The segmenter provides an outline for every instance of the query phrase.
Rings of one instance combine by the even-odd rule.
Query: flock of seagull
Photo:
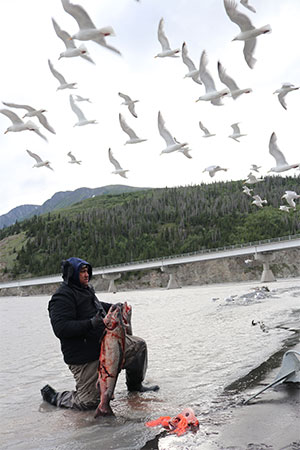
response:
[[[207,101],[213,105],[218,106],[222,105],[222,98],[229,95],[234,101],[242,95],[251,93],[252,89],[248,87],[240,88],[236,82],[227,72],[225,68],[219,60],[217,66],[219,79],[226,87],[217,91],[214,79],[208,69],[208,56],[204,49],[201,55],[198,69],[189,56],[186,41],[181,48],[171,48],[170,44],[164,29],[164,19],[161,18],[158,25],[157,36],[162,49],[154,58],[175,58],[182,57],[182,62],[189,68],[184,78],[189,78],[199,85],[203,85],[206,92],[195,101]],[[61,39],[65,46],[65,51],[59,54],[59,59],[78,57],[82,58],[90,63],[95,64],[83,43],[77,47],[74,40],[82,42],[93,41],[115,53],[122,54],[119,50],[107,43],[107,37],[114,35],[114,30],[110,26],[99,28],[95,26],[88,14],[81,5],[70,3],[70,0],[61,0],[63,9],[76,20],[79,28],[77,32],[72,35],[61,29],[57,22],[52,18],[53,27],[57,37]],[[243,12],[239,11],[237,3],[233,0],[223,0],[225,11],[229,19],[240,28],[240,33],[232,39],[244,42],[243,55],[246,63],[251,70],[255,64],[254,52],[258,37],[271,32],[271,25],[265,25],[259,28],[255,27],[248,16]],[[0,113],[6,116],[12,123],[5,132],[19,132],[27,130],[32,131],[43,139],[47,141],[46,136],[40,132],[39,126],[30,119],[36,118],[45,129],[51,133],[55,134],[55,130],[49,123],[45,115],[46,109],[36,109],[28,105],[6,102],[2,102],[6,107],[14,109],[22,109],[27,111],[22,118],[10,109],[0,109]],[[157,118],[158,132],[166,144],[160,154],[178,152],[191,159],[190,150],[187,142],[179,142],[167,128],[160,110]],[[272,132],[269,143],[269,154],[274,157],[276,165],[268,172],[282,173],[291,169],[300,168],[300,163],[288,164],[283,152],[278,148],[276,133]],[[73,126],[85,126],[99,123],[94,119],[87,119],[78,103],[91,102],[89,98],[70,94],[69,98],[70,106],[77,119]],[[126,121],[123,115],[119,112],[119,122],[121,129],[128,137],[124,144],[139,144],[148,140],[143,137],[139,137]],[[68,82],[65,78],[54,66],[52,62],[48,60],[50,72],[57,80],[59,84],[56,90],[76,89],[76,82]],[[282,107],[287,110],[286,95],[300,88],[290,83],[284,82],[275,92]],[[295,200],[300,197],[295,191],[286,191],[282,198],[285,198],[289,206],[281,205],[280,210],[287,211],[296,208]],[[111,173],[127,178],[128,169],[123,169],[113,155],[111,148],[108,149],[108,157],[115,170]],[[129,95],[119,92],[118,94],[132,116],[138,118],[134,105],[140,100],[132,100]],[[53,171],[49,160],[42,160],[39,155],[27,150],[28,155],[35,160],[34,168],[45,167]],[[245,185],[242,192],[253,197],[252,203],[261,208],[268,200],[263,200],[257,195],[252,195],[252,190]],[[228,137],[238,142],[246,134],[242,133],[238,123],[232,123],[232,132]],[[258,172],[259,167],[253,164],[245,184],[256,184],[264,179],[258,178],[251,172]],[[216,165],[212,165],[203,169],[213,178],[218,171],[225,171],[229,170]],[[198,125],[203,132],[203,138],[213,138],[216,134],[210,132],[200,120]],[[247,0],[241,0],[240,4],[253,13],[257,11]],[[68,152],[71,164],[81,164],[72,153]]]

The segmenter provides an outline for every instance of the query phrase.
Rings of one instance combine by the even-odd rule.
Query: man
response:
[[[84,410],[96,408],[100,400],[99,391],[96,387],[101,340],[105,328],[103,318],[109,310],[112,304],[98,301],[92,286],[88,284],[92,276],[92,268],[89,263],[79,258],[72,257],[62,262],[62,272],[63,282],[54,294],[49,302],[48,309],[52,327],[55,335],[60,339],[64,360],[74,377],[76,385],[76,391],[57,392],[48,384],[41,389],[42,399],[55,406]],[[138,337],[126,334],[125,355],[126,384],[129,392],[144,392],[150,390],[158,390],[159,386],[144,387],[142,383],[147,369],[147,349],[146,342]]]

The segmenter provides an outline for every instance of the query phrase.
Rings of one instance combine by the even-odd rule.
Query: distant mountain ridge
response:
[[[17,221],[21,221],[35,215],[39,215],[66,207],[81,201],[95,196],[111,194],[113,195],[143,190],[147,190],[148,188],[133,187],[124,185],[108,185],[103,187],[93,188],[87,188],[85,187],[79,188],[73,191],[61,191],[54,194],[51,198],[47,200],[41,205],[26,204],[15,207],[7,213],[0,216],[0,230],[13,224]]]

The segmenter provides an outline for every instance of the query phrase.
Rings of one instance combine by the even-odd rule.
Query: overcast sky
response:
[[[271,133],[276,132],[279,146],[289,163],[300,162],[300,151],[298,138],[300,90],[286,96],[287,110],[283,109],[273,92],[285,81],[300,86],[300,58],[299,41],[300,0],[249,0],[257,12],[253,13],[238,3],[238,8],[250,17],[255,26],[271,25],[272,33],[258,37],[255,55],[257,62],[253,70],[248,67],[243,56],[243,42],[231,41],[240,31],[227,15],[221,0],[73,0],[83,6],[97,27],[112,26],[117,36],[107,38],[107,42],[120,50],[120,56],[90,41],[85,44],[95,65],[79,57],[57,59],[65,48],[63,42],[56,36],[51,20],[52,16],[62,29],[73,35],[78,29],[76,21],[64,11],[60,0],[1,0],[0,19],[1,54],[1,101],[18,103],[47,109],[46,117],[57,133],[52,134],[39,125],[48,143],[31,131],[4,134],[11,121],[0,113],[1,189],[0,215],[21,204],[41,204],[56,192],[86,187],[92,188],[112,184],[149,187],[182,186],[224,180],[246,179],[252,163],[262,166],[261,174],[265,175],[276,164],[269,152],[268,145]],[[218,78],[217,65],[218,59],[241,88],[251,87],[253,92],[235,99],[225,97],[223,106],[214,106],[207,102],[196,102],[197,97],[204,94],[204,87],[183,76],[188,72],[181,58],[153,58],[161,49],[157,36],[158,23],[162,16],[165,22],[164,29],[172,48],[180,48],[185,40],[191,58],[198,67],[202,50],[206,50],[209,62],[208,68],[215,80],[218,90],[225,87]],[[166,144],[158,132],[157,121],[158,110],[162,113],[166,126],[178,140],[189,143],[192,159],[188,159],[180,152],[159,155]],[[78,104],[88,119],[96,119],[99,124],[74,127],[78,119],[70,107],[69,94],[78,94],[91,99],[92,103],[82,102]],[[139,137],[147,139],[143,144],[124,145],[128,137],[120,128],[118,116],[120,111]],[[47,59],[70,82],[77,82],[78,89],[57,91],[58,83],[49,70]],[[129,170],[127,180],[111,173],[114,169],[108,159],[109,146],[123,168]],[[44,168],[32,168],[34,161],[27,153],[26,148],[50,161],[54,171]],[[138,118],[133,118],[117,93],[122,92],[140,101],[135,105]],[[240,122],[241,131],[247,135],[238,142],[228,138],[232,131],[230,124]],[[218,172],[213,179],[203,169],[214,164],[228,168],[228,172]],[[216,136],[205,140],[198,124],[200,120]],[[69,164],[68,150],[83,162],[80,166]],[[22,117],[26,110],[11,109]],[[291,170],[286,175],[299,175],[299,170]]]

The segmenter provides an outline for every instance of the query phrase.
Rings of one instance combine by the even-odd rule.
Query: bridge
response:
[[[275,277],[270,269],[270,257],[274,251],[296,248],[300,248],[300,234],[296,234],[277,238],[236,245],[227,246],[220,248],[202,250],[183,254],[140,261],[136,261],[96,268],[93,268],[93,275],[99,275],[110,280],[109,291],[116,290],[114,281],[120,277],[122,273],[132,271],[152,269],[160,269],[167,272],[170,276],[168,288],[176,287],[176,283],[173,269],[177,265],[223,258],[233,257],[247,255],[253,255],[254,259],[260,261],[263,265],[262,282],[274,281]],[[0,289],[16,287],[40,285],[61,282],[62,278],[60,273],[59,275],[47,276],[36,278],[26,279],[22,279],[0,283]]]

